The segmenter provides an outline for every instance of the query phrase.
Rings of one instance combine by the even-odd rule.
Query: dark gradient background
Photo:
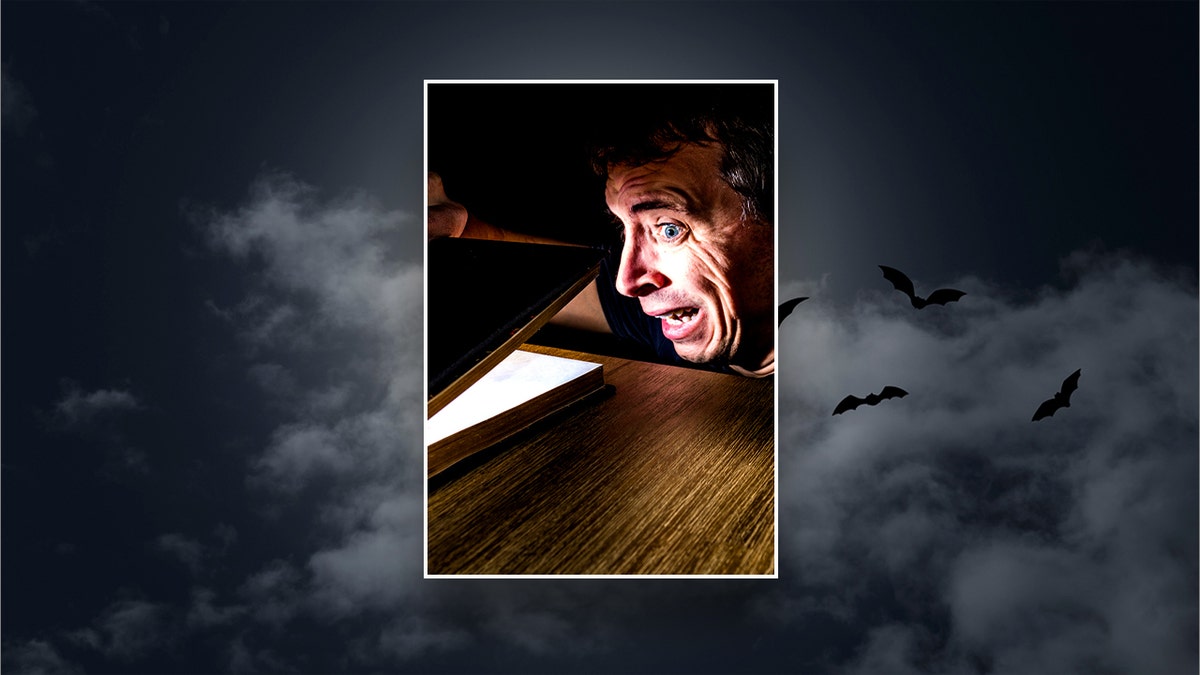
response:
[[[2,87],[2,664],[5,672],[1196,672],[1197,665],[1197,5],[1193,3],[4,3],[0,8]],[[811,296],[780,328],[780,567],[778,580],[422,580],[421,404],[423,80],[456,78],[778,79],[780,297]],[[960,303],[915,312],[879,275],[879,263],[906,270],[922,292],[949,285],[968,292]],[[1033,424],[1031,413],[1077,367],[1083,374],[1071,408]],[[828,414],[844,394],[876,391],[891,383],[911,395],[836,417]]]

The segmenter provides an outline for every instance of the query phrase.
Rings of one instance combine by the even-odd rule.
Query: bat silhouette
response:
[[[837,415],[849,410],[853,410],[863,404],[874,406],[883,400],[907,396],[908,392],[898,387],[892,386],[885,386],[879,394],[870,394],[865,398],[861,398],[851,395],[845,397],[835,408],[833,415]]]
[[[953,289],[937,289],[926,298],[922,298],[915,294],[913,282],[902,272],[894,268],[879,265],[884,277],[893,284],[894,288],[906,294],[910,299],[912,306],[917,309],[921,309],[928,305],[933,304],[945,305],[946,303],[958,300],[967,293]]]
[[[790,299],[780,304],[778,312],[779,312],[779,323],[781,324],[785,318],[790,315],[797,305],[809,298],[806,297],[799,297]]]
[[[1032,421],[1037,421],[1046,417],[1053,416],[1057,410],[1070,406],[1070,395],[1077,389],[1081,370],[1077,369],[1063,381],[1059,392],[1055,393],[1052,398],[1046,400],[1039,406],[1033,416]]]

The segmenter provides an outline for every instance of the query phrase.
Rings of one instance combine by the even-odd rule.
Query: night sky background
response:
[[[1198,592],[1197,3],[355,3],[4,3],[0,8],[2,132],[2,664],[5,672],[1095,672],[1196,673]],[[753,78],[779,80],[779,297],[812,296],[779,327],[779,578],[775,580],[423,580],[422,400],[423,79]],[[916,311],[880,275],[880,263],[909,272],[921,293],[948,286],[968,292],[959,303]],[[1075,368],[1083,372],[1070,408],[1032,424],[1032,413]],[[900,385],[910,396],[832,417],[838,399]]]

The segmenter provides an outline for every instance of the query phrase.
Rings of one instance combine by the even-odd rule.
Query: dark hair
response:
[[[664,87],[656,101],[643,101],[638,96],[617,106],[612,118],[594,138],[590,146],[590,159],[593,172],[605,180],[612,168],[621,165],[639,166],[671,157],[684,143],[719,144],[723,150],[720,171],[723,180],[741,196],[743,217],[772,223],[774,216],[774,94],[772,85],[752,84],[728,85],[638,85]]]

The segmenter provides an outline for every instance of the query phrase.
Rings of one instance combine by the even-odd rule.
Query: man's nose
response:
[[[644,242],[639,235],[627,236],[623,246],[619,266],[616,277],[616,288],[621,294],[632,297],[641,297],[667,285],[668,280],[658,269],[656,252],[653,246]]]

